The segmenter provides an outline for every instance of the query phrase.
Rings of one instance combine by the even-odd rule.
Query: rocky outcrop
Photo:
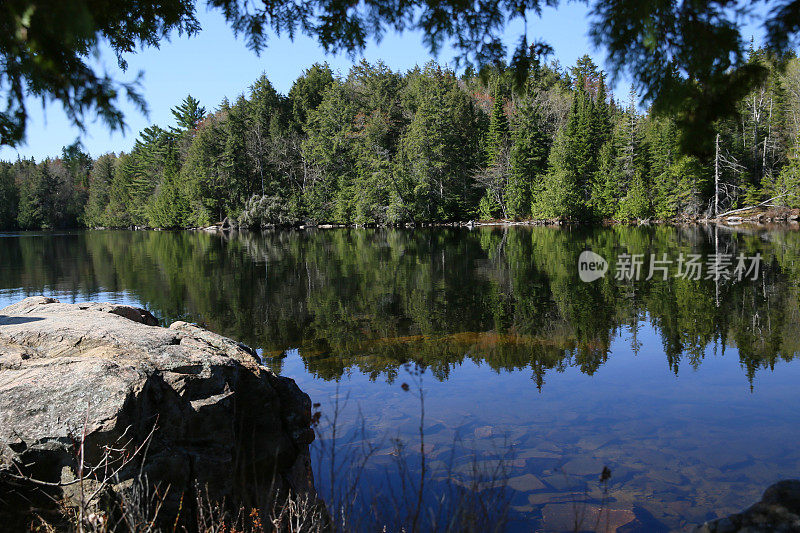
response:
[[[785,480],[774,484],[765,491],[760,501],[740,513],[709,522],[697,529],[698,533],[769,532],[800,532],[800,480]]]
[[[118,491],[142,478],[166,495],[165,516],[192,501],[197,486],[213,500],[257,505],[268,500],[279,489],[314,495],[307,447],[313,439],[310,400],[291,379],[278,376],[260,364],[255,352],[243,345],[189,323],[177,322],[165,329],[145,310],[110,304],[65,304],[49,298],[33,297],[0,310],[0,500],[7,502],[34,486],[56,499],[73,497],[80,461],[80,442],[84,443],[84,472],[95,481],[118,467],[90,470],[112,455],[124,466],[111,481],[111,490]],[[19,501],[35,502],[33,494],[22,494]]]

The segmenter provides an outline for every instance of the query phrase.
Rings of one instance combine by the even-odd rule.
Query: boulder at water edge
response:
[[[81,441],[84,449],[85,492],[107,479],[111,496],[141,481],[164,497],[163,517],[195,503],[198,488],[212,501],[256,506],[270,500],[279,490],[314,496],[307,445],[313,440],[310,399],[290,378],[278,376],[261,364],[252,350],[232,340],[183,321],[162,329],[149,312],[127,306],[94,303],[66,304],[44,297],[32,297],[0,310],[0,516],[0,520],[23,513],[25,506],[40,506],[45,501],[77,499],[76,478],[79,472]],[[113,465],[91,470],[110,458],[117,460]]]

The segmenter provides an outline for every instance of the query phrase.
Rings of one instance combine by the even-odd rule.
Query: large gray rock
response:
[[[765,491],[760,501],[740,513],[708,522],[697,529],[698,533],[723,533],[746,532],[750,533],[765,532],[800,532],[800,480],[784,480],[774,484]]]
[[[32,297],[0,310],[0,499],[7,502],[35,480],[57,498],[74,496],[74,485],[59,486],[73,479],[77,472],[79,443],[85,434],[85,465],[96,465],[104,458],[104,446],[124,446],[129,454],[148,440],[144,461],[133,460],[113,482],[117,491],[136,478],[144,478],[163,489],[169,485],[165,512],[176,511],[181,501],[194,501],[194,489],[201,486],[213,500],[257,505],[266,501],[279,489],[314,496],[307,445],[313,440],[310,399],[288,378],[278,376],[260,364],[255,354],[246,346],[188,323],[177,322],[163,329],[147,311],[111,304],[64,304],[50,298]]]

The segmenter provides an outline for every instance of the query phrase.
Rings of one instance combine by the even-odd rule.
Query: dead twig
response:
[[[778,195],[756,205],[732,210],[726,212],[721,214],[716,217],[717,219],[736,213],[758,208],[769,204],[775,200],[785,196],[789,193],[783,193],[785,194]]]

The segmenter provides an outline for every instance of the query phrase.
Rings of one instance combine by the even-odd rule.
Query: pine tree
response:
[[[188,94],[179,106],[172,108],[171,112],[177,123],[179,132],[194,132],[200,123],[206,117],[206,109],[200,105],[199,101]]]
[[[49,159],[37,165],[29,180],[23,182],[21,187],[18,217],[19,226],[24,229],[55,229],[58,213],[56,206],[56,197],[58,186],[57,179],[49,168]]]
[[[327,65],[315,65],[296,81],[287,97],[280,94],[263,75],[232,105],[226,100],[211,115],[190,95],[172,110],[178,127],[165,129],[154,125],[143,130],[130,154],[103,156],[94,161],[76,145],[64,147],[60,157],[38,165],[25,159],[0,167],[0,227],[123,226],[149,224],[164,226],[205,225],[250,209],[258,225],[306,221],[357,223],[454,220],[475,217],[565,217],[571,219],[669,217],[707,213],[716,191],[710,174],[718,161],[722,209],[754,203],[773,196],[790,206],[798,205],[800,124],[800,58],[780,57],[752,48],[750,66],[766,69],[767,77],[738,103],[739,118],[717,122],[721,148],[717,158],[690,156],[680,144],[677,125],[682,118],[638,112],[634,99],[624,110],[608,95],[605,76],[587,55],[568,74],[557,64],[535,66],[522,94],[510,92],[510,75],[502,66],[488,70],[488,79],[475,73],[457,76],[434,62],[401,75],[382,64],[359,63],[343,78],[335,78]]]
[[[557,133],[548,161],[548,170],[545,175],[538,193],[534,196],[531,210],[534,217],[545,218],[568,217],[575,217],[580,213],[583,199],[580,193],[580,185],[578,176],[570,161],[570,142],[568,130],[564,128]]]
[[[592,148],[594,153],[598,154],[603,145],[607,143],[611,138],[612,131],[613,127],[611,109],[608,102],[608,98],[605,81],[605,76],[601,73],[598,78],[598,87],[594,102],[592,124]]]
[[[557,133],[550,156],[548,173],[543,181],[542,189],[534,200],[532,211],[535,217],[564,217],[576,219],[587,219],[592,216],[586,204],[589,198],[596,168],[596,155],[592,151],[592,142],[593,104],[586,89],[586,81],[580,73],[573,94],[571,107],[565,127]]]
[[[504,108],[504,99],[500,89],[500,80],[496,79],[493,94],[493,103],[489,123],[486,145],[486,167],[478,176],[479,185],[484,188],[485,192],[479,204],[479,217],[483,219],[489,219],[501,216],[505,218],[509,216],[508,202],[509,194],[513,195],[516,206],[521,199],[517,198],[525,193],[518,190],[510,191],[511,173],[509,154],[509,124]]]
[[[176,183],[175,164],[168,164],[164,172],[163,178],[147,207],[147,216],[148,224],[154,227],[167,228],[176,228],[184,226],[188,211],[188,204]]]
[[[567,133],[568,150],[566,156],[569,170],[575,174],[575,181],[576,193],[585,200],[589,198],[591,184],[596,170],[597,160],[597,154],[594,150],[593,134],[594,118],[594,103],[589,93],[585,88],[586,82],[579,77],[572,110],[566,127]],[[576,211],[569,216],[586,219],[590,216],[583,206],[576,207]]]
[[[598,168],[593,185],[590,206],[596,216],[602,219],[614,217],[618,210],[620,197],[623,192],[620,187],[618,168],[618,144],[613,136],[601,147],[598,157]]]
[[[347,83],[355,88],[353,92],[357,110],[354,126],[354,153],[357,163],[355,187],[362,192],[356,195],[354,209],[354,222],[361,224],[371,222],[388,222],[390,207],[395,190],[393,185],[396,178],[394,174],[400,136],[408,121],[403,115],[401,94],[405,86],[401,75],[394,72],[381,62],[373,66],[364,61],[351,70]]]
[[[114,171],[117,157],[113,154],[106,154],[96,159],[89,177],[89,184],[88,197],[85,209],[84,220],[87,227],[91,227],[112,225],[107,212],[107,208],[110,200],[110,190],[114,175]]]
[[[246,186],[253,194],[264,195],[266,194],[288,196],[287,185],[285,181],[286,176],[278,171],[281,156],[276,150],[278,139],[287,134],[289,115],[288,105],[264,74],[250,87],[250,93],[247,105],[246,130],[246,148],[252,181]]]
[[[792,208],[796,208],[800,207],[800,147],[796,146],[791,150],[789,161],[782,169],[778,175],[766,181],[765,186],[765,193],[771,197],[777,197],[776,203],[782,205]]]
[[[334,82],[333,73],[327,63],[315,63],[300,76],[293,84],[288,95],[291,105],[294,127],[301,131],[307,122],[308,114],[319,106],[322,101],[324,93]]]
[[[576,80],[576,89],[581,90],[587,93],[591,99],[595,99],[599,88],[601,78],[602,78],[597,66],[588,54],[585,54],[577,60],[575,67],[571,68],[573,79]]]
[[[646,178],[646,170],[644,166],[645,154],[640,133],[639,119],[635,104],[636,96],[632,87],[628,107],[623,115],[619,130],[619,135],[615,141],[618,145],[617,162],[617,176],[616,184],[620,192],[619,208],[616,217],[622,219],[642,219],[651,216],[652,208],[648,196]]]
[[[308,169],[302,194],[309,218],[318,222],[350,222],[352,211],[352,183],[355,178],[354,141],[353,129],[356,111],[350,87],[338,79],[325,91],[322,101],[317,108],[309,113],[306,129],[307,137],[303,144],[303,153],[307,163]]]
[[[224,156],[226,145],[226,134],[223,122],[226,112],[222,110],[210,117],[199,127],[177,178],[177,186],[187,204],[185,222],[188,226],[203,226],[219,221],[230,192],[226,190],[228,182]]]
[[[401,159],[402,168],[400,173],[405,183],[398,188],[393,209],[398,219],[425,221],[437,220],[439,214],[446,211],[446,195],[447,167],[446,154],[448,135],[446,128],[446,73],[429,63],[414,82],[418,93],[414,95],[416,109],[406,134],[402,140]]]
[[[132,200],[131,190],[131,186],[135,173],[137,172],[136,167],[135,157],[129,154],[121,154],[118,159],[114,169],[111,183],[109,189],[109,200],[105,224],[112,227],[126,227],[134,224],[134,216],[132,212],[138,209]]]
[[[520,218],[530,214],[533,197],[538,194],[537,185],[545,171],[552,141],[546,131],[545,120],[537,102],[533,98],[533,89],[529,84],[527,93],[520,99],[512,133],[511,163],[512,167],[512,177],[508,194],[508,207],[510,216]]]
[[[483,156],[478,150],[478,122],[475,110],[469,98],[460,88],[453,72],[429,62],[421,72],[417,71],[411,75],[406,105],[414,114],[402,140],[399,157],[398,182],[392,212],[396,220],[434,221],[458,219],[473,215],[477,198],[470,178],[482,162]]]
[[[126,169],[131,173],[127,193],[132,203],[128,208],[133,224],[140,225],[145,225],[147,221],[146,207],[151,197],[163,179],[163,173],[165,166],[173,164],[177,156],[175,135],[157,126],[151,126],[142,131],[135,144],[131,154],[132,158]]]
[[[652,216],[648,189],[647,151],[642,137],[640,119],[635,106],[635,93],[631,90],[629,104],[626,110],[617,116],[612,135],[600,149],[598,170],[593,183],[591,205],[598,217],[613,217],[626,220]]]
[[[487,151],[486,162],[487,166],[492,166],[497,160],[501,152],[505,147],[508,141],[509,133],[509,126],[507,117],[504,108],[504,99],[500,89],[499,79],[495,84],[493,95],[493,102],[487,138]]]
[[[0,162],[0,230],[7,230],[17,228],[17,213],[19,201],[19,196],[16,184],[12,165],[4,162]]]
[[[61,158],[68,170],[72,180],[76,187],[87,188],[89,174],[92,168],[93,161],[89,155],[82,150],[80,142],[76,142],[68,146],[62,148],[62,153]]]
[[[653,206],[653,214],[660,219],[668,219],[681,214],[697,214],[701,207],[705,186],[708,180],[702,162],[696,158],[683,153],[680,148],[680,139],[674,119],[649,116],[642,126],[647,147],[650,189]]]
[[[226,118],[223,123],[225,142],[224,150],[222,156],[222,163],[225,170],[225,182],[222,188],[226,194],[226,200],[220,207],[220,212],[214,215],[221,221],[225,216],[234,216],[251,196],[261,190],[260,186],[254,186],[255,183],[261,183],[254,178],[252,166],[248,160],[247,145],[248,123],[248,103],[244,96],[240,94],[235,104],[229,107],[226,112]]]
[[[678,131],[673,121],[662,118],[648,117],[644,123],[644,134],[649,148],[648,161],[650,172],[650,180],[653,185],[653,199],[654,215],[660,219],[668,219],[676,215],[679,210],[678,198],[675,193],[677,185],[674,179],[673,168],[680,156]]]

